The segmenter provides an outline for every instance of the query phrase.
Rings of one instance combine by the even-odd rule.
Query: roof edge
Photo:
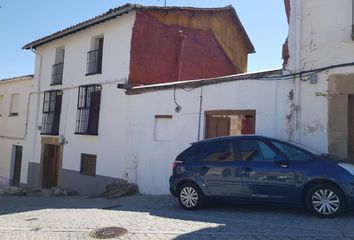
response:
[[[0,79],[0,84],[3,83],[13,81],[28,80],[30,80],[32,78],[33,80],[34,76],[35,75],[24,75],[22,76],[12,77],[10,78]]]
[[[229,82],[244,80],[255,80],[260,79],[264,77],[278,76],[282,74],[283,69],[274,69],[272,70],[268,70],[259,72],[249,73],[245,73],[239,74],[220,77],[203,79],[191,80],[182,81],[166,83],[147,85],[134,86],[131,88],[126,90],[126,95],[135,95],[144,93],[149,92],[165,90],[169,90],[177,88],[183,88],[198,87],[202,86],[218,84],[222,83]],[[273,79],[269,79],[270,82]]]

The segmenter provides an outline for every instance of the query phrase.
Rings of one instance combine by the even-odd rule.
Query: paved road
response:
[[[179,208],[175,199],[169,196],[151,196],[138,195],[114,200],[98,199],[88,199],[82,196],[74,197],[59,197],[55,198],[43,197],[0,197],[0,239],[36,240],[79,239],[90,239],[89,234],[93,229],[114,226],[127,228],[128,233],[120,238],[126,240],[139,240],[148,239],[152,240],[171,239],[183,240],[214,239],[222,240],[237,239],[247,239],[251,240],[266,239],[292,240],[301,239],[323,239],[327,240],[334,239],[354,240],[354,213],[350,213],[340,218],[334,219],[319,219],[309,214],[304,210],[300,209],[246,206],[211,206],[206,209],[198,211],[184,211]]]

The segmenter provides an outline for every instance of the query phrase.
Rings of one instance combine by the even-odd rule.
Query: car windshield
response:
[[[315,155],[321,155],[324,153],[322,152],[321,152],[308,146],[304,145],[300,143],[291,141],[286,141],[289,143],[305,150]]]

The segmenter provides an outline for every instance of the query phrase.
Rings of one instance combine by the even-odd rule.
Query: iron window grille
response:
[[[101,73],[102,71],[102,62],[103,48],[99,48],[88,52],[87,55],[87,64],[86,75],[97,74]]]
[[[52,85],[62,84],[63,73],[63,69],[64,63],[58,63],[53,65],[52,66],[51,82],[51,86]]]
[[[75,134],[94,135],[98,135],[99,113],[100,107],[101,91],[102,87],[99,85],[93,84],[95,85],[87,85],[79,87],[78,98],[78,108],[76,121],[76,125]]]
[[[44,92],[43,108],[42,125],[41,130],[41,134],[46,135],[58,135],[59,133],[60,115],[61,111],[62,97],[62,91],[60,90],[55,90],[53,91],[48,91]]]

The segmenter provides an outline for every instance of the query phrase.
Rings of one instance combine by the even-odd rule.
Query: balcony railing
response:
[[[52,65],[52,76],[51,74],[52,79],[51,81],[51,85],[55,85],[63,83],[62,82],[63,72],[63,68],[64,64],[62,63],[59,63]]]
[[[101,73],[102,69],[102,49],[101,48],[87,52],[87,64],[86,75],[95,74]]]

